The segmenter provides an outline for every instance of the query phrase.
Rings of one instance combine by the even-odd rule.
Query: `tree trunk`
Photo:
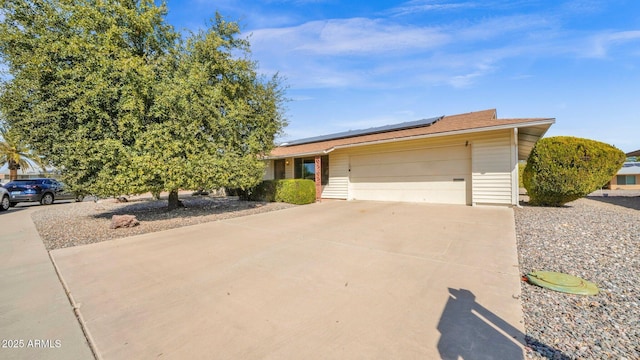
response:
[[[12,181],[17,180],[18,176],[17,170],[21,168],[20,167],[19,164],[18,164],[12,160],[9,160],[9,162],[8,167],[10,171],[9,176],[10,174],[10,181]]]
[[[168,209],[169,211],[174,210],[181,206],[182,205],[178,197],[178,190],[171,190],[168,197]]]

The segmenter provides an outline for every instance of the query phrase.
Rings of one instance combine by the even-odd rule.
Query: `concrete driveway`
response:
[[[50,252],[80,311],[85,326],[100,357],[107,359],[163,358],[176,359],[458,359],[522,359],[523,328],[513,210],[500,207],[474,207],[400,203],[332,201],[266,213]]]

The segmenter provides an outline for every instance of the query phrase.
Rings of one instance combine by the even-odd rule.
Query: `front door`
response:
[[[274,160],[274,179],[278,180],[281,179],[285,179],[286,175],[285,166],[285,161],[284,159]]]

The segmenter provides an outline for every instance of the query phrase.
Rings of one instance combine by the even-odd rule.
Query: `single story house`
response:
[[[35,166],[28,169],[19,169],[17,172],[17,178],[20,179],[43,178],[44,177],[55,177],[55,173],[53,169],[47,169],[47,171],[43,171],[40,167]],[[0,166],[0,184],[5,184],[10,182],[10,171],[7,164]]]
[[[473,205],[484,204],[517,205],[519,201],[518,182],[518,160],[526,160],[536,141],[543,136],[556,119],[550,118],[498,119],[496,109],[433,118],[361,130],[351,131],[291,141],[277,147],[265,158],[267,165],[264,179],[308,178],[315,181],[318,199],[337,199],[418,202]]]
[[[639,150],[633,151],[629,153],[626,154],[627,158],[629,159],[631,158],[635,158],[636,161],[640,161],[640,148]]]
[[[622,167],[612,179],[610,182],[609,188],[613,190],[621,189],[622,190],[640,190],[640,162],[625,162]]]
[[[635,157],[635,161],[628,161],[624,163],[622,167],[612,179],[609,184],[609,188],[613,190],[621,189],[622,190],[640,190],[640,149],[626,154],[628,160],[633,160]]]

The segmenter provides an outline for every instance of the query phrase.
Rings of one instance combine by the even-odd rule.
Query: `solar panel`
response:
[[[279,146],[292,146],[323,141],[333,140],[352,137],[402,130],[414,128],[430,126],[443,118],[444,116],[437,117],[395,124],[369,128],[368,129],[354,130],[306,138],[285,142]]]

